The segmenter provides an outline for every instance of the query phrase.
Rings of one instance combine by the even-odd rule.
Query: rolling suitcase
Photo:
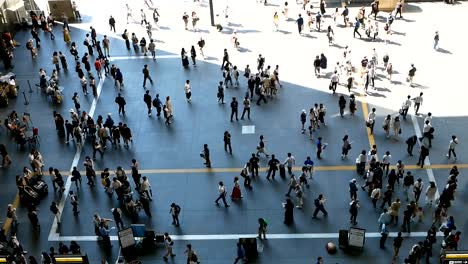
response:
[[[32,186],[33,190],[41,196],[44,196],[48,194],[48,185],[43,181],[41,180],[36,183],[36,184]]]

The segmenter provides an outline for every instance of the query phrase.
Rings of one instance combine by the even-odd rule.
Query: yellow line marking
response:
[[[365,99],[365,96],[361,95],[362,99],[363,98],[361,102],[362,109],[362,113],[365,121],[367,121],[367,119],[369,112],[368,105]],[[367,128],[366,126],[366,130],[370,146],[371,149],[374,144],[375,146],[375,142],[374,135],[370,133],[370,128]]]
[[[7,217],[4,223],[3,228],[5,234],[9,234],[8,233],[11,227],[12,221],[13,220]],[[19,194],[18,193],[15,197],[14,201],[12,203],[13,207],[16,208],[19,206],[20,202]]]
[[[170,169],[140,169],[139,172],[141,174],[179,174],[188,173],[192,174],[207,173],[239,173],[242,169],[241,167],[235,168],[192,168]],[[425,169],[450,169],[456,165],[459,169],[463,169],[468,168],[468,164],[433,164],[422,168],[416,165],[405,165],[406,169],[416,170]],[[314,166],[314,171],[352,171],[356,169],[355,165],[334,165],[330,166]],[[301,171],[302,167],[300,166],[293,167],[293,171]],[[264,172],[268,169],[264,167],[258,170]],[[109,170],[110,174],[113,175],[115,174],[115,170]],[[65,171],[60,173],[67,175],[71,172]],[[131,174],[131,170],[125,170],[126,174]],[[96,171],[96,174],[99,174],[103,171]],[[85,174],[85,171],[80,171],[81,174]],[[395,168],[394,165],[390,167]],[[43,176],[49,176],[46,174]]]

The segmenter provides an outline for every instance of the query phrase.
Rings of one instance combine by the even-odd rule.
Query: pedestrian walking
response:
[[[156,94],[156,95],[152,102],[153,107],[155,107],[157,111],[157,116],[159,119],[159,117],[161,113],[162,107],[162,103],[160,99],[159,98],[159,94]]]
[[[437,187],[433,181],[430,181],[425,193],[426,197],[426,204],[428,204],[430,208],[431,206],[432,208],[432,204],[436,202],[436,200],[440,197],[436,197],[438,192]]]
[[[145,194],[149,201],[152,201],[152,197],[153,195],[151,187],[151,185],[148,178],[145,176],[143,176],[141,185],[140,190],[142,194]]]
[[[116,207],[111,209],[113,215],[114,221],[118,230],[124,229],[125,227],[122,218],[122,212],[120,208]]]
[[[228,149],[229,147],[229,153],[232,155],[231,137],[231,134],[227,131],[225,131],[224,134],[223,138],[224,144],[224,148],[227,153]]]
[[[191,102],[192,96],[192,90],[190,82],[190,80],[186,80],[184,87],[185,96],[187,101],[190,102]]]
[[[355,38],[357,33],[359,36],[360,39],[361,37],[361,33],[360,35],[359,29],[361,26],[361,25],[360,21],[356,18],[354,25],[353,37]]]
[[[194,47],[194,45],[192,45],[190,52],[191,53],[191,57],[193,65],[194,66],[196,67],[196,55],[197,57],[196,51]]]
[[[438,50],[438,45],[440,36],[439,38],[439,33],[440,32],[436,31],[434,37],[434,43],[433,48],[436,50]]]
[[[349,210],[350,216],[350,223],[353,225],[357,225],[357,220],[358,210],[360,207],[359,202],[360,201],[356,199],[352,199]]]
[[[269,155],[266,150],[265,145],[266,140],[264,140],[264,136],[262,135],[260,135],[260,139],[259,143],[256,148],[257,149],[256,156],[259,157],[261,152],[262,153],[265,154],[266,158],[270,157],[269,156]]]
[[[108,35],[104,35],[103,42],[102,40],[104,51],[104,56],[109,57],[110,57],[110,39],[106,36]]]
[[[115,99],[115,103],[119,104],[118,105],[118,112],[120,116],[121,112],[124,116],[125,114],[125,108],[126,102],[124,98],[122,97],[120,93],[118,93],[117,97]]]
[[[211,168],[210,152],[208,146],[208,144],[204,144],[203,149],[200,154],[203,159],[205,159],[204,165],[205,164],[207,168]]]
[[[115,26],[116,22],[114,18],[112,17],[114,16],[110,16],[109,21],[110,31],[114,31],[115,34],[116,31]]]
[[[344,116],[344,111],[346,107],[346,100],[343,95],[341,95],[338,102],[339,108],[339,112],[341,117],[343,118]]]
[[[319,211],[323,213],[324,217],[326,217],[328,216],[328,212],[325,209],[324,205],[326,201],[326,198],[322,195],[324,194],[319,194],[319,195],[314,201],[315,208],[312,219],[316,219],[317,217],[317,215]]]
[[[268,225],[265,219],[263,218],[258,218],[259,227],[258,228],[258,238],[261,239],[263,234],[263,239],[266,240],[267,226]]]
[[[417,137],[416,135],[412,135],[414,136],[410,136],[406,141],[407,147],[407,153],[411,156],[413,156],[412,152],[415,145],[416,145],[417,141]]]
[[[420,196],[423,190],[423,185],[424,185],[421,178],[418,178],[414,184],[413,187],[413,189],[414,197],[417,204],[419,201]]]
[[[78,215],[80,211],[78,211],[78,199],[76,195],[75,195],[73,191],[69,191],[69,196],[71,204],[73,208],[73,212],[74,216],[76,216]]]
[[[421,145],[420,150],[420,156],[419,156],[417,165],[419,166],[420,165],[422,169],[424,166],[425,158],[429,156],[429,148],[423,145]]]
[[[179,216],[181,211],[181,207],[175,203],[171,203],[170,213],[172,217],[172,225],[179,227],[180,223],[179,220]]]
[[[387,237],[388,239],[389,232],[387,228],[387,225],[385,224],[383,224],[381,228],[380,234],[381,233],[380,243],[380,247],[381,249],[385,249],[385,244]]]
[[[234,264],[238,263],[239,260],[243,262],[244,263],[246,263],[245,250],[243,248],[241,243],[239,241],[236,246],[237,246],[236,257],[234,261]]]
[[[269,167],[266,178],[269,180],[271,176],[274,181],[274,178],[275,174],[278,169],[278,164],[280,164],[279,160],[277,159],[276,158],[274,154],[273,155],[272,153],[271,158],[268,163],[268,167]]]
[[[284,195],[289,197],[292,190],[294,190],[297,184],[297,180],[293,174],[290,177],[290,179],[288,183],[289,189],[288,187],[288,192]]]
[[[177,255],[173,253],[173,250],[174,242],[171,238],[167,232],[165,233],[164,234],[164,240],[166,248],[166,252],[163,256],[163,260],[166,262],[168,262],[168,256],[170,256],[172,258],[176,256]]]
[[[449,143],[448,150],[447,158],[450,159],[452,154],[453,154],[454,159],[455,163],[457,160],[457,156],[455,152],[455,149],[458,144],[458,138],[454,135],[453,134]]]
[[[230,102],[231,110],[231,117],[230,121],[233,122],[233,118],[235,114],[236,120],[237,122],[238,120],[238,100],[237,102],[236,97],[233,97],[231,103]]]
[[[143,88],[147,87],[146,86],[146,81],[149,80],[151,84],[152,85],[153,85],[153,81],[150,75],[149,68],[148,70],[148,66],[149,65],[145,64],[143,70],[142,68],[143,78],[144,76],[143,84]]]
[[[216,198],[215,203],[218,207],[220,198],[223,202],[225,206],[225,207],[229,207],[231,205],[227,204],[226,199],[227,192],[223,182],[221,181],[219,182],[218,191],[219,195],[217,199]]]
[[[368,117],[366,121],[366,126],[370,129],[370,133],[372,136],[373,132],[375,123],[376,113],[375,114],[376,110],[375,108],[372,108],[371,112],[368,115]]]
[[[403,240],[404,240],[401,232],[398,232],[397,237],[394,238],[393,243],[393,260],[396,260],[398,257],[400,249],[402,245]]]
[[[414,64],[411,64],[411,65],[410,69],[408,73],[407,81],[409,84],[411,88],[413,85],[413,81],[415,74],[416,70],[416,66],[415,68]],[[416,113],[417,115],[417,110]],[[416,102],[415,103],[416,105]],[[416,109],[416,106],[415,107]],[[418,108],[419,110],[419,107]]]
[[[52,202],[49,208],[49,209],[54,216],[56,220],[58,226],[60,227],[61,221],[61,214],[59,209],[56,203],[57,202]]]
[[[289,154],[288,152],[287,157],[284,162],[283,165],[285,165],[287,168],[289,175],[292,175],[292,169],[295,164],[295,158],[290,152]]]
[[[345,135],[342,140],[343,142],[342,147],[342,151],[341,158],[342,160],[347,159],[348,153],[350,149],[351,151],[351,141],[350,143],[348,139],[349,139],[348,135]]]
[[[316,150],[317,148],[316,153],[317,159],[322,159],[321,155],[324,149],[326,148],[327,144],[328,143],[322,143],[322,137],[318,137],[317,139],[316,146]]]
[[[418,96],[412,99],[414,101],[414,105],[415,115],[418,115],[419,110],[421,105],[422,105],[423,101],[423,92],[421,92]]]
[[[304,20],[301,15],[302,14],[297,15],[299,16],[297,20],[296,18],[296,25],[297,23],[298,31],[299,35],[302,35],[302,31],[304,26]],[[284,15],[284,12],[283,13]]]
[[[152,98],[150,94],[148,93],[151,91],[147,90],[146,90],[144,95],[143,100],[145,103],[147,107],[148,111],[148,113],[147,111],[149,117],[151,117],[152,113],[151,114],[152,110],[151,112],[152,104]]]
[[[156,47],[155,43],[153,39],[150,39],[150,43],[148,45],[148,49],[150,52],[152,56],[153,60],[156,60]]]

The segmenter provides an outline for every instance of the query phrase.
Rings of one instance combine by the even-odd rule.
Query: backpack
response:
[[[320,205],[320,200],[319,199],[315,199],[314,201],[314,205],[317,207],[321,206]]]
[[[178,205],[176,205],[175,208],[175,212],[178,216],[179,215],[181,211],[181,207]]]

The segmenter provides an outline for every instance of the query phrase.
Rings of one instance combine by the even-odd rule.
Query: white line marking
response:
[[[411,115],[411,118],[416,135],[418,139],[417,141],[419,146],[421,146],[421,142],[419,140],[422,136],[420,127],[417,119],[415,115]],[[438,186],[432,169],[433,168],[427,167],[426,170],[428,177],[429,181],[430,181],[434,182],[436,186]],[[429,166],[431,165],[430,161],[429,156],[427,156],[425,162],[425,166]],[[436,190],[436,192],[435,197],[439,197],[439,194],[438,189],[437,187]]]
[[[70,188],[72,184],[71,177],[68,177],[65,185],[65,189],[62,195],[62,197],[58,205],[58,208],[61,215],[63,215],[63,211],[65,204]],[[102,89],[104,83],[106,78],[105,77],[100,79],[98,84],[97,91],[97,97],[94,98],[89,111],[88,114],[92,117],[94,114]],[[51,241],[56,241],[55,239],[60,238],[60,234],[57,230],[58,225],[57,220],[54,216],[54,218],[49,235],[48,240]],[[77,166],[82,152],[82,148],[77,146],[77,149],[69,171],[72,171],[73,167]]]
[[[170,235],[173,240],[185,241],[202,240],[236,240],[240,238],[250,237],[254,238],[257,237],[257,234],[222,234],[218,235]],[[267,234],[267,239],[331,239],[335,239],[339,237],[339,233],[298,233],[296,234]],[[85,241],[83,242],[92,241],[97,241],[99,237],[95,236],[57,236],[52,240],[48,241]],[[417,238],[422,237],[426,237],[427,232],[415,232],[408,234],[403,232],[403,237],[413,237]],[[381,236],[380,232],[370,232],[365,234],[366,238],[380,238]],[[399,232],[390,232],[389,237],[396,237]],[[118,236],[110,236],[111,241],[118,241]],[[443,236],[443,233],[439,232],[438,231],[437,236]]]
[[[110,57],[110,61],[123,60],[131,60],[144,59],[153,60],[151,55],[147,56],[140,55],[136,56],[122,56]],[[180,58],[180,55],[158,55],[160,56],[156,56],[156,59],[176,58]]]

